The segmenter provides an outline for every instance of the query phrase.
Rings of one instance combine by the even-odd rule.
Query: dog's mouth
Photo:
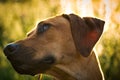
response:
[[[10,62],[15,70],[19,73],[22,74],[35,75],[36,73],[36,71],[35,73],[33,69],[35,68],[31,66],[33,66],[33,61],[29,59],[29,60],[26,59],[25,61],[22,56],[20,60],[20,55],[19,57],[17,56],[7,56],[7,58]],[[31,65],[30,63],[31,61]],[[19,54],[19,53],[18,52],[18,54]]]
[[[13,59],[10,58],[12,57],[7,57],[8,59],[11,63],[13,67],[18,73],[23,74],[29,75],[33,75],[33,76],[40,73],[44,73],[52,67],[53,63],[52,62],[54,61],[45,60],[47,61],[40,60],[36,60],[38,61],[34,60],[32,62],[32,60],[29,62],[24,61],[20,60],[15,59],[17,60]]]
[[[33,75],[33,76],[40,73],[44,73],[52,67],[51,65],[42,63],[38,64],[21,64],[21,65],[18,63],[13,63],[11,62],[14,68],[18,73],[22,74]]]
[[[51,68],[51,66],[55,63],[55,59],[53,55],[49,55],[45,56],[41,59],[36,59],[34,58],[35,54],[36,52],[37,54],[36,50],[33,50],[35,49],[28,47],[23,46],[25,45],[15,44],[10,45],[12,44],[8,45],[4,50],[4,52],[8,60],[9,60],[16,71],[21,74],[34,75],[41,73],[44,73]]]
[[[11,62],[11,63],[13,67],[17,72],[21,74],[34,75],[37,73],[33,72],[32,67],[28,66],[29,65],[22,64],[20,65],[19,63],[15,62]]]

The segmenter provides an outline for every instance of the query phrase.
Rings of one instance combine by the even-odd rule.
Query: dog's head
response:
[[[63,15],[54,17],[41,22],[29,33],[25,39],[9,44],[5,47],[4,52],[7,57],[10,61],[16,71],[22,74],[27,74],[34,75],[39,73],[43,73],[50,69],[52,67],[59,64],[59,65],[66,64],[70,64],[73,59],[80,55],[81,56],[85,57],[89,56],[94,46],[99,39],[103,31],[104,21],[95,18],[87,17],[82,18],[74,14],[66,15],[65,14]]]

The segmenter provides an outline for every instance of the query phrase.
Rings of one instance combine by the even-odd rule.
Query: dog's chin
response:
[[[17,73],[18,72],[20,74],[28,75],[32,75],[32,76],[42,73],[43,73],[47,70],[42,71],[44,70],[40,71],[39,70],[37,71],[31,68],[26,68],[28,69],[24,68],[23,68],[19,66],[13,66]]]
[[[37,74],[37,73],[27,69],[23,69],[19,67],[14,67],[14,68],[16,71],[17,72],[20,74],[28,75],[32,75],[33,76]]]
[[[51,67],[47,65],[43,65],[43,67],[34,66],[32,65],[27,65],[23,64],[19,65],[14,63],[15,64],[11,63],[16,72],[20,73],[18,74],[31,75],[33,76],[41,73],[44,73],[51,68]]]

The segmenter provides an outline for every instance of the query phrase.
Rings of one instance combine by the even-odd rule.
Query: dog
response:
[[[93,48],[101,36],[103,32],[104,24],[105,23],[103,20],[91,17],[84,17],[82,18],[75,14],[63,14],[45,20],[38,23],[36,27],[31,31],[30,31],[25,39],[17,41],[13,43],[8,44],[4,49],[4,52],[8,60],[9,60],[16,71],[21,74],[34,75],[40,74],[43,73],[51,75],[57,80],[104,80],[104,78],[100,65],[99,61],[96,55],[93,50]]]

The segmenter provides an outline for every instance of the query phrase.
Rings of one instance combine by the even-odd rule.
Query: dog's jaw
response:
[[[56,79],[57,80],[104,80],[103,74],[101,70],[100,64],[98,64],[99,62],[97,58],[95,53],[93,51],[92,54],[87,58],[82,58],[84,57],[78,58],[81,60],[77,61],[79,60],[72,60],[74,61],[70,63],[72,64],[66,65],[58,65],[50,70],[46,72],[48,73],[47,74],[54,76]],[[84,63],[80,62],[83,61],[83,60],[80,59],[84,59],[84,61]],[[77,62],[74,62],[75,61]]]

